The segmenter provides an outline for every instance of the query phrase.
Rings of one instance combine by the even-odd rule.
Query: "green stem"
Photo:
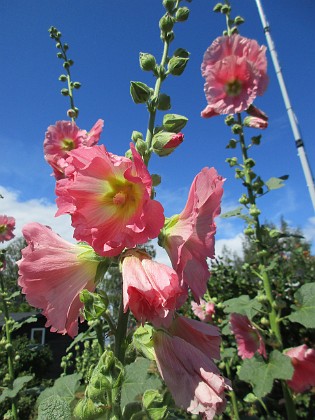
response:
[[[282,388],[285,401],[287,415],[287,419],[290,420],[297,420],[295,405],[293,400],[292,395],[290,391],[286,382],[285,381],[281,381]]]
[[[98,342],[99,354],[100,357],[103,353],[105,348],[104,347],[104,340],[102,320],[99,319],[96,323],[94,327],[96,334]]]
[[[229,393],[231,399],[233,410],[233,419],[238,420],[240,419],[238,410],[237,401],[236,395],[233,389],[232,387],[232,389]],[[228,362],[225,362],[225,365],[228,378],[232,381],[231,378],[231,373],[230,366]]]
[[[123,364],[124,362],[126,346],[126,340],[128,321],[129,314],[129,310],[125,313],[124,314],[123,303],[123,299],[121,299],[120,307],[119,311],[119,315],[118,319],[116,332],[115,337],[115,347],[114,351],[115,355],[119,361]]]
[[[0,274],[0,280],[2,303],[2,308],[4,313],[5,319],[5,326],[6,342],[9,347],[7,351],[7,362],[8,366],[9,382],[8,386],[11,390],[13,387],[13,383],[15,378],[14,365],[13,353],[12,348],[12,343],[11,330],[10,325],[12,320],[10,316],[7,304],[5,298],[5,289],[1,272]],[[18,415],[16,401],[15,397],[12,401],[11,409],[12,411],[13,419],[16,420],[18,419]]]

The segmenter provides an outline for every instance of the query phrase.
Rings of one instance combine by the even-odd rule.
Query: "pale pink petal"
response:
[[[305,344],[298,347],[288,350],[285,354],[290,357],[294,368],[294,373],[292,379],[287,382],[289,386],[294,392],[298,393],[302,393],[310,388],[315,386],[315,350],[307,347]]]

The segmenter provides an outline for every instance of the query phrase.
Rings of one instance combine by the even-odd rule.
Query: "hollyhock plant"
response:
[[[183,304],[187,297],[185,292],[180,286],[177,274],[172,268],[160,263],[153,261],[149,255],[143,251],[134,249],[135,250],[129,250],[123,255],[122,260],[123,294],[123,303],[125,312],[129,308],[137,320],[143,323],[147,321],[151,322],[154,326],[158,327],[162,325],[168,327],[172,321],[175,309],[179,308]]]
[[[180,132],[176,133],[162,131],[155,134],[153,138],[152,147],[154,152],[161,157],[167,156],[170,154],[183,142],[184,138],[184,134]]]
[[[181,316],[177,316],[174,320],[168,330],[173,336],[177,336],[192,344],[193,346],[197,348],[210,358],[220,360],[220,346],[221,340],[220,333],[219,329],[215,326],[211,325],[195,320]]]
[[[266,358],[266,351],[264,342],[262,337],[255,326],[253,326],[247,316],[235,313],[232,313],[230,317],[230,324],[232,332],[235,336],[237,344],[239,356],[243,359],[251,359],[254,355],[257,352]]]
[[[178,274],[180,279],[185,287],[190,287],[196,301],[199,302],[199,298],[206,292],[206,286],[210,275],[207,262],[207,258],[214,258],[214,249],[216,226],[214,219],[220,212],[220,205],[223,192],[223,178],[219,176],[214,168],[204,168],[195,178],[190,189],[187,202],[185,207],[179,215],[175,215],[168,219],[159,237],[159,244],[165,248],[171,260],[173,267]]]
[[[83,288],[93,292],[96,286],[95,281],[96,272],[101,258],[95,254],[92,248],[85,244],[72,244],[64,240],[48,227],[37,223],[29,223],[23,227],[23,233],[28,245],[22,251],[22,258],[18,263],[20,276],[18,282],[30,305],[43,310],[43,314],[47,318],[46,327],[51,327],[51,331],[58,332],[63,334],[67,333],[73,338],[78,332],[78,318],[83,305],[80,300],[79,295]]]
[[[256,41],[235,34],[230,36],[221,36],[217,38],[205,52],[201,69],[202,75],[205,79],[204,89],[208,105],[202,113],[203,117],[208,118],[220,114],[232,114],[241,112],[247,109],[253,102],[257,95],[263,95],[268,83],[266,52],[266,46],[260,46]]]
[[[44,146],[44,155],[46,160],[53,168],[53,175],[55,176],[56,180],[64,178],[64,174],[67,164],[65,159],[68,155],[68,152],[74,149],[84,146],[90,147],[96,144],[99,140],[103,128],[104,122],[103,120],[99,119],[89,132],[81,129],[72,121],[57,121],[55,125],[49,126],[45,135]]]
[[[173,337],[166,333],[160,330],[153,335],[154,348],[158,369],[167,386],[172,394],[175,401],[176,405],[186,410],[192,414],[201,415],[206,419],[213,419],[215,415],[223,412],[226,406],[225,391],[230,390],[231,388],[228,380],[221,376],[219,371],[213,361],[192,344],[177,336]]]
[[[215,314],[215,306],[213,302],[207,302],[202,299],[200,299],[200,304],[195,303],[197,302],[192,301],[191,304],[192,310],[195,315],[196,316],[202,321],[207,322],[211,322],[214,314]]]
[[[70,213],[72,220],[72,225],[75,229],[74,236],[77,240],[89,243],[99,255],[115,256],[121,253],[124,248],[133,248],[138,244],[142,244],[153,238],[157,237],[164,223],[163,206],[157,201],[151,199],[152,185],[152,179],[141,157],[132,143],[131,145],[133,160],[108,153],[104,146],[95,146],[91,148],[80,148],[70,152],[66,162],[70,165],[67,171],[68,178],[57,182],[56,189],[58,210],[56,215]]]
[[[0,242],[8,241],[14,238],[15,234],[14,236],[13,230],[15,229],[15,218],[8,216],[4,215],[0,215]]]
[[[287,381],[288,385],[293,391],[297,393],[301,393],[307,390],[312,387],[315,387],[315,350],[307,347],[305,344],[294,348],[292,348],[284,353],[291,358],[291,361],[294,368],[294,371],[292,379]]]

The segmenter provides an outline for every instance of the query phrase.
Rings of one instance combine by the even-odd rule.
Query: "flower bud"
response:
[[[181,75],[185,69],[186,66],[189,59],[190,58],[175,57],[174,55],[170,60],[168,64],[168,70],[170,74],[177,76]]]
[[[267,318],[263,317],[262,317],[260,321],[262,325],[267,326],[269,325],[269,320]]]
[[[131,81],[130,89],[130,93],[133,100],[136,104],[143,103],[147,102],[149,98],[150,98],[151,92],[150,88],[145,84],[141,82],[135,82]]]
[[[144,140],[140,139],[139,138],[136,142],[136,149],[142,157],[144,154],[147,150],[147,144]]]
[[[59,80],[63,82],[67,81],[67,76],[63,74],[59,76]]]
[[[255,217],[260,215],[261,211],[255,206],[257,205],[251,205],[250,210],[249,208],[249,213],[250,215]]]
[[[188,120],[186,117],[176,114],[165,114],[163,118],[163,127],[165,131],[177,133],[182,130],[185,126]]]
[[[171,13],[173,10],[175,6],[176,2],[176,0],[163,0],[163,5],[166,10]]]
[[[152,185],[154,186],[158,186],[161,182],[161,176],[157,174],[152,174],[151,177],[152,181]]]
[[[156,63],[155,57],[151,54],[147,53],[140,53],[139,60],[141,69],[145,71],[151,71],[155,69]]]
[[[221,13],[225,14],[229,14],[231,10],[231,8],[227,5],[222,5],[221,10],[220,9]]]
[[[61,94],[64,96],[68,96],[69,94],[69,93],[68,89],[64,88],[62,89],[61,90]]]
[[[232,114],[228,115],[225,119],[225,124],[229,126],[233,125],[235,122],[234,116],[235,115]]]
[[[255,145],[259,145],[261,140],[261,137],[263,136],[259,135],[257,136],[253,136],[251,139],[252,144]]]
[[[58,52],[57,55],[58,58],[62,59],[63,57],[63,53],[62,52]]]
[[[231,139],[227,146],[225,147],[228,148],[235,149],[237,144],[237,141],[235,139]]]
[[[253,228],[249,227],[248,227],[244,229],[244,234],[248,236],[250,236],[254,235],[255,232]]]
[[[170,154],[183,142],[184,136],[182,133],[172,133],[161,131],[159,132],[153,136],[152,144],[153,150],[158,156],[162,157],[167,156]]]
[[[75,89],[79,89],[81,87],[81,83],[79,82],[75,82],[74,81],[73,86]]]
[[[263,119],[263,120],[268,121],[268,117],[263,111],[251,104],[248,108],[247,107],[246,113],[251,116]]]
[[[250,116],[247,117],[246,116],[243,122],[244,126],[253,128],[264,129],[268,127],[268,121],[264,119]]]
[[[75,110],[73,109],[69,109],[67,112],[68,117],[71,118],[76,118],[77,116],[77,114]]]
[[[245,159],[244,164],[246,167],[251,168],[255,166],[255,162],[254,159],[250,158],[246,158],[248,159]]]
[[[242,126],[239,124],[234,124],[231,129],[233,130],[231,131],[235,134],[240,134],[242,131]]]
[[[238,163],[238,159],[235,157],[231,158],[228,158],[225,160],[228,164],[229,162],[230,167],[236,166]]]
[[[172,31],[174,24],[174,18],[168,14],[166,14],[160,19],[159,24],[159,26],[161,30],[161,31],[166,33]]]
[[[223,5],[222,3],[218,3],[214,6],[213,11],[216,12],[221,12],[221,10]]]
[[[235,25],[239,25],[245,22],[244,18],[243,18],[240,16],[236,16],[234,19],[234,23]]]
[[[235,171],[235,177],[236,179],[243,178],[244,176],[244,171],[240,170],[242,169],[236,168]]]
[[[170,96],[169,96],[165,94],[161,93],[159,96],[157,105],[157,109],[160,110],[165,111],[170,109],[171,107]]]
[[[190,12],[188,8],[186,7],[180,7],[176,12],[175,16],[175,20],[178,22],[183,22],[187,20],[189,16],[189,12]]]
[[[240,204],[248,204],[249,200],[249,198],[245,195],[247,194],[242,194],[242,196],[238,199],[240,200],[238,200]]]
[[[134,143],[136,143],[138,139],[144,140],[143,139],[143,134],[141,132],[137,131],[133,131],[131,137],[131,138]]]

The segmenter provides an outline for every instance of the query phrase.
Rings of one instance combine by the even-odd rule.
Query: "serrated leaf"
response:
[[[79,387],[80,384],[81,374],[77,373],[72,374],[64,376],[57,379],[52,387],[46,388],[39,396],[36,403],[40,404],[47,398],[54,396],[59,396],[69,404],[75,399],[75,393]]]
[[[250,320],[261,310],[262,306],[258,301],[254,299],[250,300],[250,299],[248,295],[242,295],[239,297],[230,299],[222,303],[225,305],[224,312],[227,313],[237,313],[242,315],[246,315]]]
[[[286,176],[282,177],[278,177],[280,178],[275,177],[271,177],[270,179],[265,182],[266,187],[267,185],[268,190],[273,190],[278,189],[284,186],[285,185],[283,181],[284,179],[288,179],[284,177]]]
[[[220,215],[221,218],[227,218],[232,217],[239,216],[243,213],[242,212],[243,207],[240,206],[233,210],[227,212]]]
[[[0,403],[4,401],[7,398],[12,399],[16,397],[17,395],[22,389],[26,383],[33,379],[33,376],[29,375],[25,375],[27,376],[22,376],[15,379],[13,383],[12,389],[8,388],[4,389],[0,397]]]
[[[125,367],[125,374],[124,381],[122,386],[121,395],[121,408],[125,407],[129,403],[135,401],[140,400],[144,392],[149,389],[158,389],[161,385],[161,381],[158,377],[148,373],[149,367],[152,362],[144,358],[137,358],[135,362]]]
[[[289,315],[288,319],[293,322],[297,322],[301,324],[307,328],[315,328],[315,282],[311,283],[304,284],[299,290],[297,290],[294,296],[297,302],[295,306],[294,304],[291,308],[295,311]]]
[[[261,356],[256,356],[251,359],[245,359],[238,375],[241,380],[251,383],[255,395],[260,398],[271,392],[273,385],[274,379],[281,379],[286,380],[291,379],[294,371],[290,358],[277,350],[273,350],[270,356],[268,364],[263,360]]]
[[[51,396],[42,401],[38,409],[38,420],[52,420],[50,419],[59,420],[71,420],[72,416],[71,415],[71,410],[69,404],[63,399],[57,395],[51,395]]]

